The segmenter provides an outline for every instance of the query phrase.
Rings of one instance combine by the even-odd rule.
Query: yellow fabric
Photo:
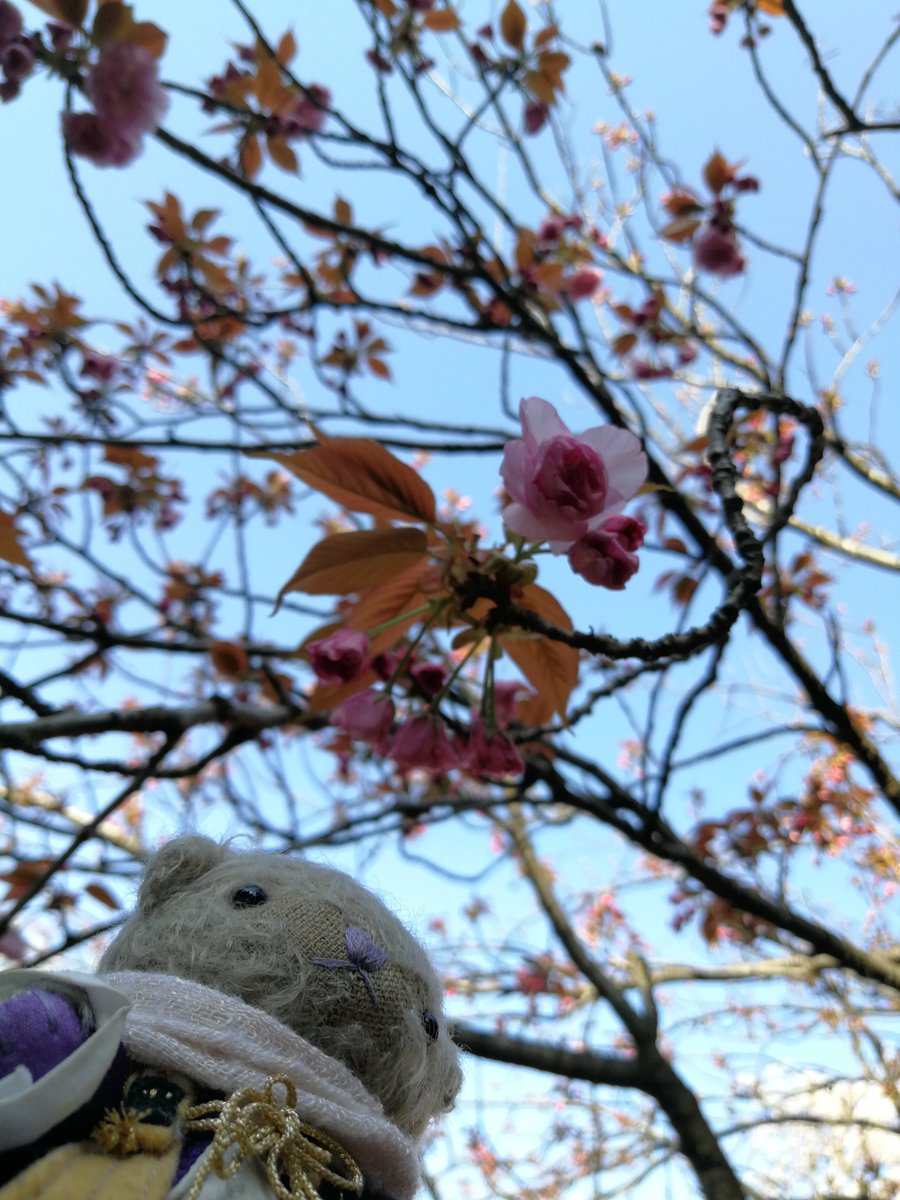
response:
[[[169,1193],[178,1163],[179,1147],[175,1144],[164,1155],[139,1153],[123,1157],[109,1155],[86,1144],[73,1144],[58,1148],[31,1166],[0,1190],[0,1200],[163,1200]]]

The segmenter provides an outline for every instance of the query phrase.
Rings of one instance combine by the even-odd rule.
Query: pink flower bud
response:
[[[693,261],[698,268],[726,278],[743,272],[745,268],[745,260],[738,247],[733,230],[728,233],[713,225],[707,225],[695,239],[693,245]]]
[[[580,268],[564,280],[564,289],[572,301],[592,296],[597,290],[602,282],[602,273],[597,267],[588,266]]]
[[[501,779],[521,775],[524,770],[524,762],[518,749],[506,735],[498,731],[488,734],[481,720],[476,718],[473,722],[462,761],[462,767],[471,774],[496,779]]]
[[[549,116],[549,107],[544,103],[537,101],[529,101],[526,105],[524,111],[524,127],[527,134],[533,135],[539,132],[546,123]]]
[[[439,663],[426,662],[416,664],[410,668],[409,674],[424,694],[430,698],[434,696],[442,690],[447,678],[447,672],[445,667]]]
[[[141,144],[139,138],[128,137],[93,113],[63,113],[63,129],[67,143],[72,153],[85,157],[98,166],[125,166],[140,154]]]
[[[21,15],[16,7],[7,0],[0,0],[0,46],[4,46],[21,35],[23,28],[23,23]]]
[[[377,692],[370,688],[360,692],[345,700],[335,707],[331,715],[332,723],[352,738],[373,744],[379,748],[383,749],[394,718],[394,703],[385,692]]]
[[[363,632],[341,629],[329,635],[308,644],[306,648],[310,663],[318,679],[325,684],[348,683],[360,678],[368,666],[368,639]]]
[[[443,724],[438,717],[426,713],[408,717],[401,725],[391,741],[387,755],[403,770],[419,769],[433,774],[440,774],[460,764],[458,750],[451,741]]]
[[[573,570],[592,584],[614,590],[622,590],[628,581],[639,569],[639,560],[635,552],[642,544],[647,527],[638,518],[619,516],[606,521],[599,529],[590,531],[572,546],[568,553],[569,562]]]
[[[25,42],[15,41],[0,48],[0,65],[7,80],[14,82],[19,82],[29,74],[34,64],[34,57],[31,49]]]

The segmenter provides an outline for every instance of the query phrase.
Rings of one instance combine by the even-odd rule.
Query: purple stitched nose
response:
[[[359,974],[374,1006],[378,1008],[378,1000],[370,976],[386,964],[388,960],[388,954],[376,944],[364,930],[356,926],[348,926],[345,932],[345,939],[347,947],[347,960],[317,957],[310,960],[313,964],[330,968],[351,970]]]

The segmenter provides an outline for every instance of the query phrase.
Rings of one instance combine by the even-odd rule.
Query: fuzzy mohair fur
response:
[[[201,836],[187,836],[169,842],[149,860],[140,890],[137,907],[100,961],[100,971],[159,971],[195,981],[236,996],[274,1016],[310,1042],[347,1065],[381,1102],[387,1115],[407,1134],[418,1139],[432,1118],[451,1108],[462,1079],[457,1055],[442,1012],[442,990],[425,950],[379,899],[341,871],[282,855],[235,851]],[[312,959],[348,960],[346,929],[355,925],[388,955],[386,963],[367,975],[376,1000],[359,971],[315,964]],[[256,884],[266,890],[268,900],[252,907],[236,907],[232,899],[241,887]],[[439,1025],[436,1039],[429,1037],[425,1013],[431,1013]]]

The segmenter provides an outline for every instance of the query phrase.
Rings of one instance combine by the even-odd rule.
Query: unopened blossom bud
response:
[[[524,762],[518,749],[506,735],[496,730],[489,733],[480,719],[476,718],[473,722],[469,735],[468,742],[462,758],[462,767],[471,774],[496,779],[520,776],[524,770]]]
[[[590,297],[596,292],[602,282],[602,273],[597,267],[586,266],[580,268],[564,280],[564,289],[571,300],[575,300]]]
[[[399,728],[392,739],[387,755],[402,769],[418,769],[434,774],[440,774],[459,764],[459,754],[440,719],[432,714],[419,714],[407,718]]]
[[[23,22],[19,10],[8,0],[0,0],[0,47],[7,45],[22,34]]]
[[[739,249],[733,230],[727,233],[713,225],[708,225],[695,239],[693,245],[693,257],[695,265],[700,269],[725,277],[729,277],[743,272],[745,268],[745,260]]]
[[[24,41],[14,41],[0,48],[0,65],[6,79],[15,82],[19,82],[31,72],[34,64],[34,58],[32,50]]]
[[[387,694],[368,688],[345,700],[335,707],[331,715],[332,724],[352,738],[383,748],[392,725],[394,714],[394,703]]]
[[[572,569],[590,583],[613,590],[622,590],[628,581],[639,569],[639,560],[635,551],[641,546],[647,527],[637,518],[619,516],[610,519],[599,528],[588,532],[571,547],[567,555]]]
[[[409,674],[424,694],[430,698],[438,694],[444,686],[447,678],[446,668],[440,663],[432,662],[416,663],[411,667]]]
[[[525,106],[523,122],[526,133],[533,135],[539,132],[546,123],[549,116],[549,106],[539,101],[530,101]]]
[[[351,682],[361,677],[368,665],[368,639],[363,632],[341,629],[325,637],[309,643],[306,648],[310,663],[318,679],[325,684],[334,684]]]

